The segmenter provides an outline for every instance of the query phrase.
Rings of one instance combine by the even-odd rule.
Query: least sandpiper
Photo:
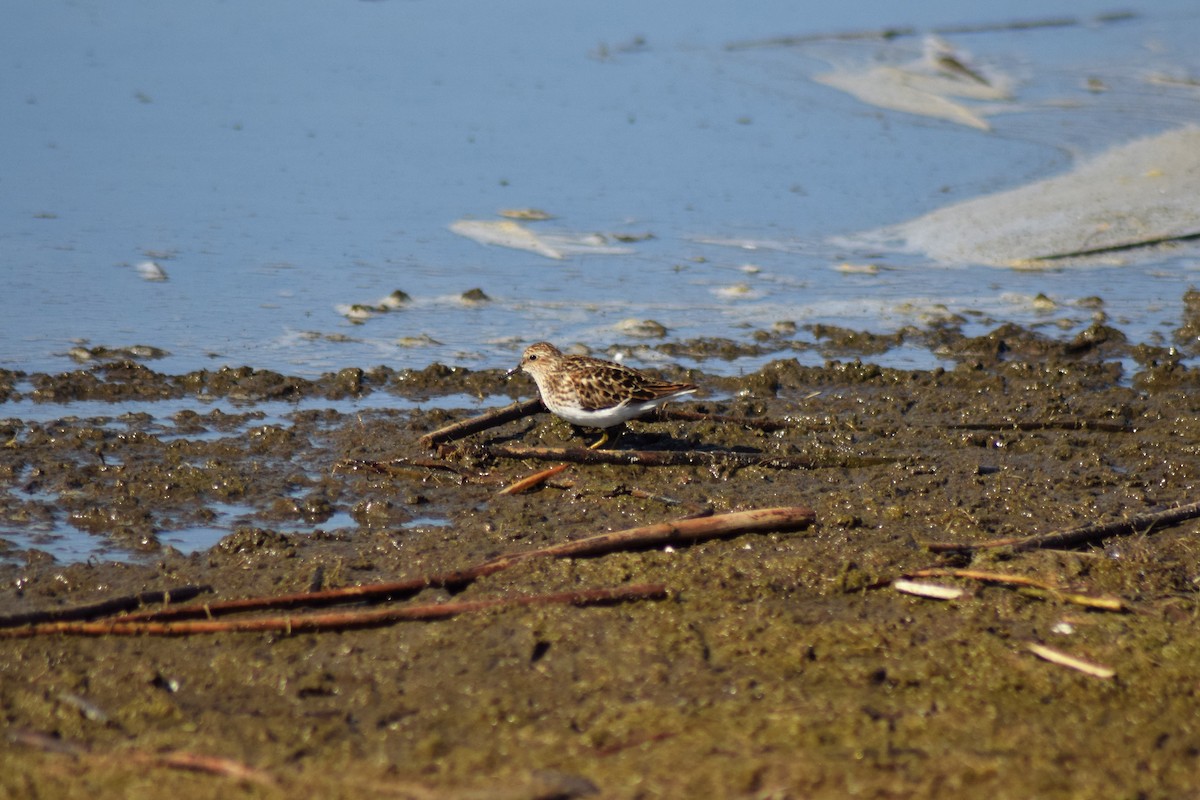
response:
[[[520,364],[508,374],[524,371],[536,382],[543,403],[551,413],[577,426],[607,429],[619,425],[673,399],[695,392],[698,387],[692,384],[667,382],[614,362],[578,355],[566,355],[549,343],[538,342],[525,349]],[[590,447],[598,448],[609,439],[606,429],[601,439]]]

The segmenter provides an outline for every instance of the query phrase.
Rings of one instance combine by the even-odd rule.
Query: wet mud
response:
[[[583,444],[590,440],[543,413],[428,451],[417,439],[478,409],[302,409],[276,417],[255,408],[262,400],[340,399],[380,392],[411,401],[466,394],[504,403],[533,394],[531,382],[437,365],[418,371],[348,368],[315,381],[244,368],[168,376],[120,358],[61,375],[0,374],[0,399],[111,400],[112,416],[35,422],[0,414],[0,516],[8,527],[61,522],[135,552],[133,561],[64,564],[37,550],[0,551],[0,614],[59,609],[176,585],[211,585],[210,601],[349,586],[458,569],[503,554],[699,513],[810,505],[818,523],[804,532],[738,535],[692,546],[528,562],[478,580],[457,593],[431,587],[406,602],[475,600],[641,583],[665,583],[669,597],[601,607],[559,605],[498,609],[441,620],[317,634],[227,633],[183,637],[51,636],[0,640],[0,795],[16,797],[617,797],[1181,797],[1193,791],[1200,764],[1197,522],[1116,537],[1075,549],[934,554],[926,545],[1045,533],[1196,501],[1200,470],[1200,372],[1182,365],[1178,349],[1130,344],[1119,331],[1099,324],[1067,342],[1007,326],[977,339],[926,331],[925,342],[958,360],[955,369],[909,372],[869,364],[870,334],[823,329],[821,337],[862,356],[804,368],[768,333],[750,347],[778,348],[778,358],[744,377],[665,369],[707,390],[688,409],[786,422],[776,431],[718,421],[636,420],[617,446],[642,450],[724,450],[811,459],[810,469],[715,464],[663,467],[574,464],[532,492],[502,497],[499,490],[547,464],[492,458],[484,443]],[[948,602],[898,593],[891,580],[924,567],[956,567],[1032,578],[1061,588],[1058,593],[949,577],[925,581],[966,590]],[[245,519],[213,548],[185,555],[163,544],[170,531],[210,523],[228,503],[246,509]],[[216,397],[237,399],[239,412],[177,411],[166,417],[122,413],[122,401]],[[1036,642],[1116,672],[1108,680],[1036,658],[1027,646]],[[744,351],[745,343],[661,344],[665,353]],[[1069,603],[1068,593],[1122,599],[1119,613]],[[178,754],[225,760],[203,769]]]

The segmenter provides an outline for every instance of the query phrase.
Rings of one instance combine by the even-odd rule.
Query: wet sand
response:
[[[942,797],[1180,797],[1193,790],[1200,755],[1196,522],[1065,549],[937,554],[926,545],[1045,533],[1195,501],[1200,472],[1200,376],[1168,348],[1129,344],[1117,330],[1098,325],[1064,343],[1009,326],[974,340],[931,331],[925,340],[959,361],[955,370],[900,372],[853,360],[802,368],[778,342],[779,359],[742,378],[665,370],[708,391],[687,409],[784,421],[779,431],[721,422],[635,421],[618,445],[645,450],[725,450],[812,463],[803,470],[715,463],[667,467],[575,464],[529,493],[498,497],[499,489],[547,464],[492,458],[486,444],[576,445],[590,441],[543,413],[429,451],[418,438],[475,410],[300,411],[266,423],[255,402],[387,392],[410,401],[465,393],[505,402],[532,395],[532,384],[505,381],[501,371],[348,369],[315,381],[248,369],[165,375],[126,360],[61,375],[0,374],[0,398],[27,384],[44,399],[108,399],[119,418],[122,401],[190,397],[238,397],[244,414],[178,412],[169,435],[148,419],[0,420],[0,513],[12,524],[58,519],[142,553],[135,563],[58,564],[41,552],[8,552],[0,571],[0,609],[7,614],[69,607],[144,591],[207,584],[215,600],[350,586],[460,569],[495,556],[695,514],[803,504],[815,510],[817,524],[799,532],[738,535],[691,546],[522,563],[454,590],[427,588],[406,603],[479,600],[644,583],[664,583],[668,596],[594,608],[565,604],[497,609],[440,620],[325,633],[226,633],[182,637],[50,636],[0,640],[0,703],[7,730],[0,752],[0,794],[16,797],[574,797]],[[891,580],[926,567],[961,568],[1033,578],[1061,592],[955,578],[921,579],[966,590],[958,600],[940,601],[898,593]],[[202,523],[227,501],[254,508],[255,519],[207,551],[184,555],[161,546],[161,532]],[[1036,658],[1027,645],[1036,642],[1116,672],[1107,680]],[[1065,593],[1122,600],[1119,613],[1068,603]],[[870,352],[869,334],[827,331],[851,350]],[[721,349],[741,345],[711,342],[662,346]],[[322,527],[347,511],[356,527]]]

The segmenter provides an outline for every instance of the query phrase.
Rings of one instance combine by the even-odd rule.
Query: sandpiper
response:
[[[524,371],[529,374],[537,384],[542,401],[549,411],[568,422],[578,426],[603,429],[603,436],[591,448],[598,448],[608,441],[607,429],[621,424],[676,398],[695,392],[698,387],[692,384],[667,382],[614,362],[578,355],[566,355],[549,343],[539,341],[525,349],[520,364],[508,374]]]

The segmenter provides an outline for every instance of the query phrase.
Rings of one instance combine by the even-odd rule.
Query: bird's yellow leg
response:
[[[602,430],[602,434],[600,439],[593,444],[589,445],[588,449],[594,450],[598,449],[608,442],[609,438],[607,430]]]

